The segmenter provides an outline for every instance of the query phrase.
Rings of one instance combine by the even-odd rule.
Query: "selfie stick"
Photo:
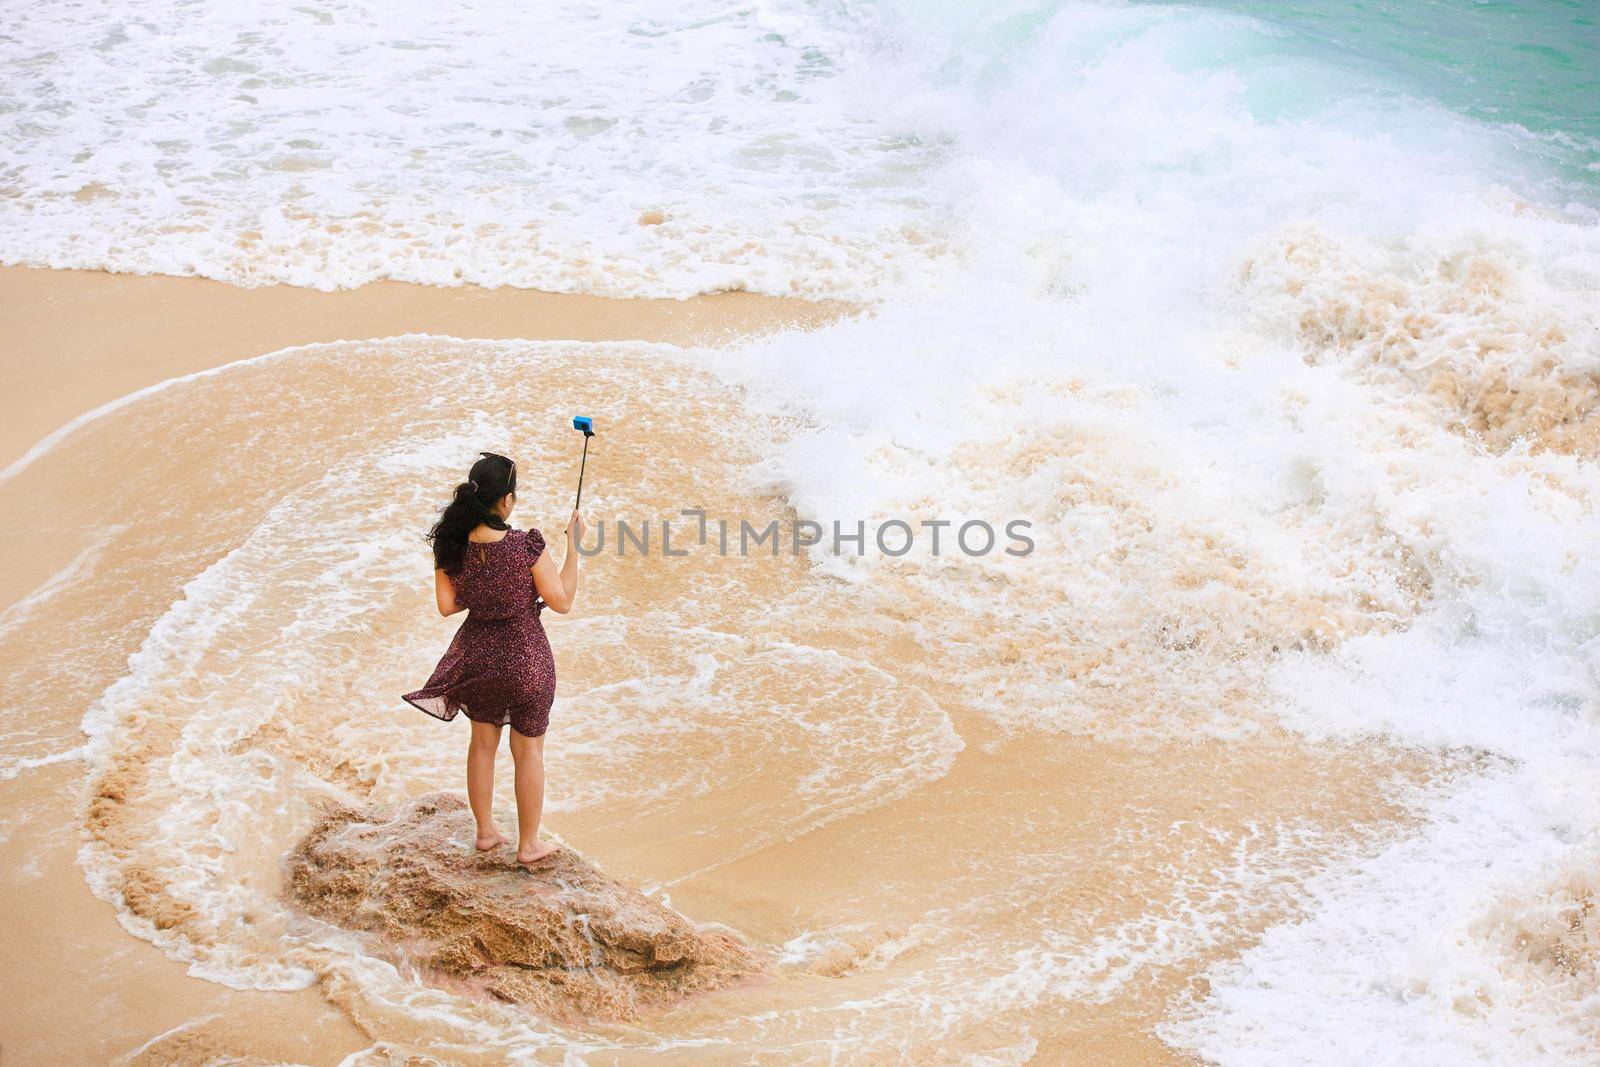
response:
[[[584,416],[575,416],[573,420],[573,428],[582,432],[585,438],[583,453],[583,458],[580,465],[580,475],[574,509],[578,510],[581,499],[584,470],[586,466],[587,449],[589,441],[594,435],[592,418]]]

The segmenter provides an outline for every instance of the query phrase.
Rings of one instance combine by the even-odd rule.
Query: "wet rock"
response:
[[[750,952],[730,934],[699,929],[681,915],[601,873],[567,847],[527,869],[516,864],[510,844],[485,854],[472,847],[474,825],[464,797],[438,792],[389,809],[331,809],[289,856],[287,881],[292,899],[313,916],[371,934],[375,954],[416,968],[428,982],[454,989],[465,987],[557,1017],[627,1019],[730,984],[760,969]]]

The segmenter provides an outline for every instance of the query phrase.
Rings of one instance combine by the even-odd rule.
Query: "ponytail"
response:
[[[471,467],[468,480],[455,487],[452,499],[425,538],[432,543],[435,567],[453,574],[460,566],[470,532],[482,524],[503,531],[510,526],[492,510],[506,496],[516,492],[516,465],[509,458],[492,453],[480,453],[481,458]]]

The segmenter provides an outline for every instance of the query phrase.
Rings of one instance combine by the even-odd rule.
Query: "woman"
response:
[[[554,659],[539,616],[543,605],[564,615],[573,605],[578,583],[578,542],[584,526],[575,510],[568,525],[564,562],[558,572],[538,529],[512,530],[507,522],[516,503],[516,467],[512,459],[483,452],[428,535],[434,552],[436,600],[441,616],[470,612],[424,687],[403,697],[407,702],[447,722],[460,710],[472,721],[467,764],[467,793],[477,827],[475,845],[486,852],[506,843],[493,820],[494,768],[502,727],[510,724],[519,835],[517,861],[526,865],[553,854],[559,846],[538,840],[544,792],[543,744],[555,687]]]

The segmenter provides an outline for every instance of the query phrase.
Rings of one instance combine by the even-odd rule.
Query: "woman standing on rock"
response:
[[[473,722],[467,761],[467,794],[477,826],[475,847],[487,851],[506,843],[493,821],[494,768],[502,726],[510,724],[519,833],[517,862],[532,863],[557,851],[558,845],[538,840],[545,785],[543,747],[555,686],[554,659],[539,616],[542,606],[564,614],[572,607],[578,584],[578,542],[584,526],[575,510],[568,525],[566,555],[559,571],[546,550],[538,529],[512,530],[507,522],[516,503],[516,465],[508,457],[483,452],[428,535],[434,554],[436,599],[441,616],[470,612],[424,687],[403,697],[407,702],[447,722],[461,711]]]

